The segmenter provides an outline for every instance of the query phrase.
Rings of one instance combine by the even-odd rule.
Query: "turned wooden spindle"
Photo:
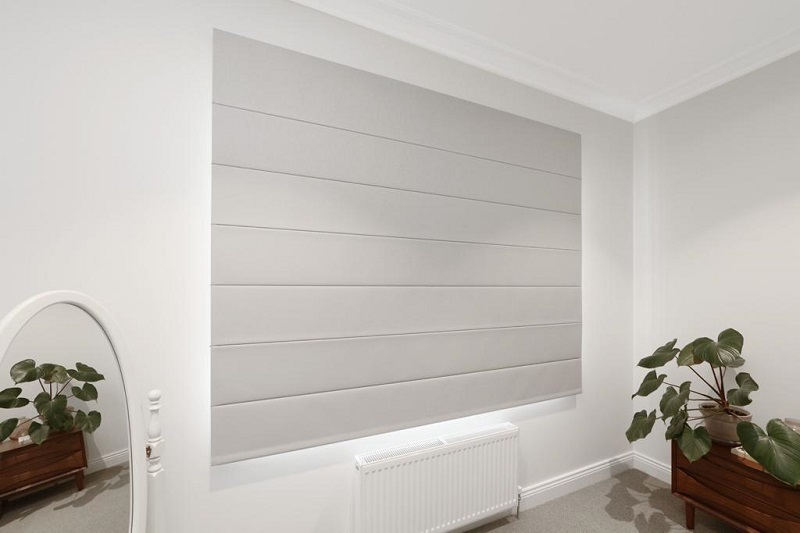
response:
[[[147,457],[147,473],[148,479],[147,488],[148,492],[147,513],[147,533],[164,533],[162,510],[163,496],[163,469],[161,461],[164,450],[164,445],[159,414],[161,407],[161,390],[151,390],[148,394],[150,416],[148,426],[148,434],[146,451]]]

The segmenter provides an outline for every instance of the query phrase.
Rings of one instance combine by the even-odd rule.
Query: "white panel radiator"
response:
[[[355,533],[420,533],[447,532],[515,508],[518,502],[518,428],[509,422],[465,433],[438,438],[356,456],[356,467],[360,475],[356,486],[355,511]]]

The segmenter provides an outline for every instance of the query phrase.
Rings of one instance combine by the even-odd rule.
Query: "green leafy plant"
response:
[[[21,396],[23,388],[13,387],[0,391],[0,408],[10,409],[23,407],[32,403],[38,414],[30,423],[28,432],[32,441],[37,444],[43,443],[51,432],[68,431],[77,428],[90,434],[100,426],[102,418],[100,412],[93,410],[87,413],[81,410],[76,410],[68,405],[68,400],[73,397],[83,401],[97,400],[98,392],[93,383],[106,378],[88,365],[76,363],[76,369],[68,369],[58,364],[46,363],[38,365],[30,358],[14,364],[10,370],[10,375],[15,384],[19,384],[38,381],[41,391],[31,400]],[[19,418],[11,418],[0,422],[0,443],[9,437],[20,423]],[[78,382],[83,382],[82,386],[74,386]]]
[[[706,455],[711,449],[712,441],[707,429],[699,423],[706,418],[725,413],[739,419],[736,428],[742,446],[766,471],[787,484],[796,485],[800,480],[800,436],[779,419],[773,419],[768,422],[766,432],[752,422],[741,420],[743,412],[739,407],[751,404],[750,394],[760,388],[748,373],[740,372],[735,377],[737,388],[724,390],[727,370],[741,367],[745,361],[741,355],[744,342],[743,336],[735,329],[726,329],[720,333],[716,341],[706,337],[698,338],[680,349],[676,348],[677,338],[656,349],[653,354],[639,361],[638,366],[651,370],[644,378],[638,390],[632,397],[647,396],[666,385],[658,410],[652,410],[649,414],[645,409],[636,413],[625,435],[631,443],[650,434],[658,418],[666,424],[665,438],[675,440],[687,459],[694,461]],[[698,391],[689,380],[679,384],[668,383],[666,374],[659,374],[655,370],[675,360],[678,366],[688,368],[708,388]],[[697,369],[710,369],[710,377],[704,377]]]

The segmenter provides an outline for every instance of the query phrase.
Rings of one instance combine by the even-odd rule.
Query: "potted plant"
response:
[[[652,431],[658,417],[666,424],[665,438],[675,440],[688,460],[694,461],[706,455],[711,449],[712,437],[725,441],[738,440],[746,452],[769,473],[783,482],[793,485],[800,483],[800,436],[778,418],[769,421],[765,431],[751,421],[748,412],[742,407],[751,404],[750,393],[758,390],[758,385],[748,373],[740,372],[735,376],[736,387],[726,391],[725,384],[729,369],[741,368],[745,361],[741,354],[744,341],[743,336],[735,329],[726,329],[720,333],[716,341],[706,337],[697,338],[681,349],[676,348],[677,338],[656,349],[653,354],[640,360],[637,366],[651,370],[644,378],[637,392],[631,396],[647,396],[666,385],[659,407],[648,414],[646,410],[636,412],[626,433],[629,443],[645,437]],[[689,368],[706,387],[698,390],[689,380],[679,384],[668,383],[666,374],[658,374],[655,370],[674,360],[681,367]],[[717,425],[735,427],[735,432],[717,433]],[[703,368],[708,370],[706,377],[697,370]]]
[[[73,397],[85,401],[97,400],[98,394],[96,387],[92,383],[105,379],[104,376],[88,365],[77,363],[75,369],[68,369],[61,365],[49,363],[37,365],[33,359],[27,359],[14,364],[10,370],[10,375],[15,384],[19,384],[38,381],[41,391],[31,400],[21,396],[23,390],[19,387],[13,387],[0,391],[0,408],[21,408],[32,402],[38,414],[30,423],[28,433],[32,441],[37,444],[43,443],[51,432],[62,432],[78,429],[92,434],[101,424],[101,414],[94,410],[87,413],[68,405],[68,400]],[[18,418],[10,418],[0,423],[0,443],[9,437],[21,422]],[[83,382],[82,386],[75,386],[76,382]]]

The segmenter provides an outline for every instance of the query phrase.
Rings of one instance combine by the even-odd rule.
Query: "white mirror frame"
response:
[[[139,399],[133,396],[132,392],[140,389],[133,384],[132,362],[124,348],[119,328],[106,309],[92,298],[82,293],[74,291],[59,290],[40,294],[30,298],[17,306],[0,321],[0,359],[4,355],[22,329],[32,318],[45,309],[57,304],[67,304],[76,306],[91,316],[104,331],[111,345],[122,378],[128,419],[129,439],[130,481],[130,532],[144,532],[147,514],[147,500],[146,447],[146,429],[143,423]]]

